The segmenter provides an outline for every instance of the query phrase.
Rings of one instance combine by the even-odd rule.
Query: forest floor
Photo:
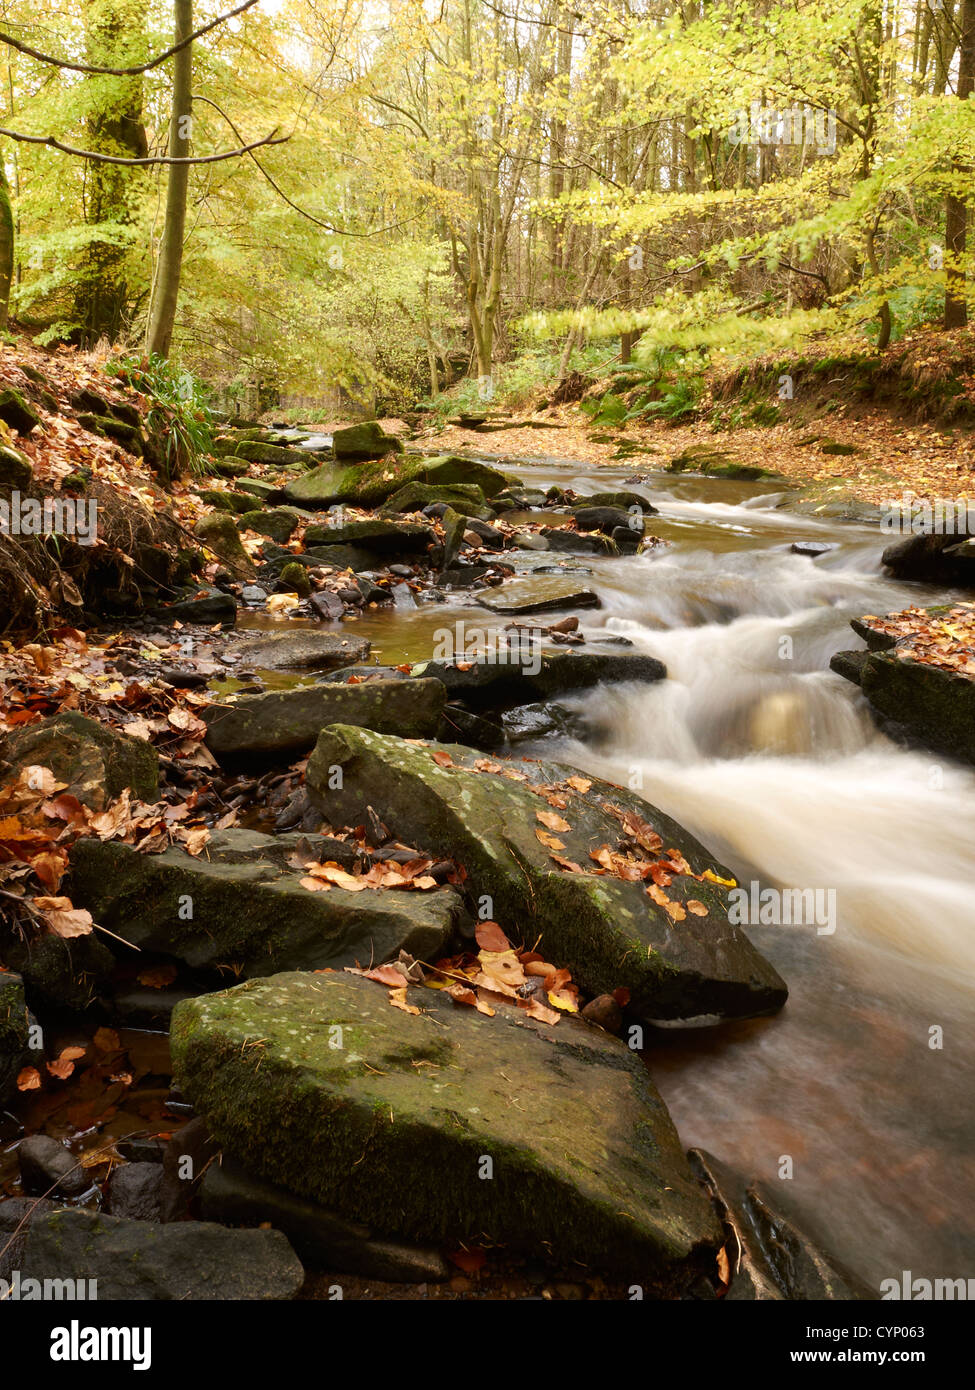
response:
[[[419,438],[422,444],[435,443],[445,450],[476,450],[513,459],[576,459],[590,464],[628,468],[633,472],[656,470],[690,447],[703,445],[715,450],[727,450],[737,461],[776,470],[814,495],[826,494],[878,504],[900,499],[907,492],[927,500],[975,499],[975,435],[961,429],[940,429],[930,424],[907,423],[881,408],[857,411],[855,417],[840,407],[819,427],[827,431],[811,444],[816,426],[785,424],[714,431],[708,422],[675,427],[659,422],[630,425],[617,432],[594,426],[576,405],[551,408],[532,418],[560,428],[525,428],[485,433],[452,425]],[[857,453],[843,456],[822,451],[826,442],[854,447]],[[626,458],[616,455],[620,444],[627,445]],[[643,455],[633,446],[646,447]]]

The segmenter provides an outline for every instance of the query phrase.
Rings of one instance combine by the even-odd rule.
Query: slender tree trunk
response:
[[[165,358],[169,356],[180,288],[189,176],[189,165],[170,165],[164,225],[147,336],[147,351]],[[174,56],[171,123],[169,151],[172,158],[186,158],[189,153],[192,116],[192,44],[188,44]],[[174,42],[179,43],[192,32],[192,0],[174,0],[175,21]]]
[[[962,264],[966,249],[967,233],[967,199],[952,190],[946,197],[946,223],[945,240],[946,290],[943,322],[945,330],[965,326],[968,320],[964,268]],[[957,99],[967,102],[975,88],[975,0],[964,0],[960,15],[961,33],[957,89]],[[958,187],[971,178],[972,168],[954,159],[952,169]]]
[[[14,225],[8,182],[1,162],[0,165],[0,330],[6,329],[9,313],[9,302],[14,270],[14,250],[15,246]]]

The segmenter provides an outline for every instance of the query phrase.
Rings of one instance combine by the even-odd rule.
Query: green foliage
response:
[[[150,399],[144,422],[157,454],[156,465],[165,478],[171,481],[187,470],[198,473],[205,471],[204,462],[212,447],[214,427],[208,399],[209,390],[187,370],[157,356],[142,355],[115,359],[107,364],[106,372]]]

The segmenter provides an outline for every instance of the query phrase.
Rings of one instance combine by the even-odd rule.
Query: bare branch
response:
[[[0,42],[33,59],[66,70],[95,75],[138,76],[159,66],[178,52],[226,21],[235,17],[257,4],[260,0],[244,0],[236,8],[202,26],[180,42],[143,64],[125,68],[116,68],[83,64],[45,54],[0,30]]]
[[[140,167],[160,165],[184,165],[209,164],[240,157],[259,147],[286,143],[290,136],[277,136],[276,130],[259,140],[232,150],[205,156],[174,157],[168,156],[150,156],[142,158],[121,157],[75,147],[61,142],[54,136],[34,136],[0,127],[0,135],[17,142],[50,147],[60,152],[97,162],[116,165]]]

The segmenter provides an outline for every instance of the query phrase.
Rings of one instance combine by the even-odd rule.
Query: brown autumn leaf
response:
[[[580,793],[585,793],[592,787],[592,780],[577,776],[572,776],[566,779],[566,784],[574,790]]]
[[[550,830],[561,832],[566,832],[572,829],[571,825],[563,818],[554,812],[546,812],[536,811],[536,819]]]
[[[441,750],[437,750],[432,753],[433,760],[440,766],[444,768],[454,766],[453,760],[449,754]]]
[[[686,913],[682,905],[669,897],[662,889],[653,884],[648,884],[646,891],[655,903],[660,906],[666,911],[673,921],[678,922],[686,919]]]
[[[561,1016],[559,1011],[544,1004],[533,996],[531,999],[518,999],[518,1006],[523,1009],[529,1016],[554,1027],[558,1024]]]
[[[19,1072],[17,1079],[17,1089],[21,1091],[27,1091],[41,1089],[42,1081],[41,1075],[37,1068],[31,1067],[26,1067]]]
[[[98,1051],[107,1052],[115,1052],[121,1049],[121,1041],[119,1035],[114,1029],[103,1026],[97,1029],[93,1037],[94,1045]]]
[[[43,915],[46,924],[53,933],[65,939],[73,938],[92,933],[94,925],[91,915],[87,910],[74,908],[69,898],[63,897],[36,897],[33,901],[34,905]]]
[[[54,894],[57,890],[68,865],[68,857],[64,849],[45,850],[30,859],[31,868],[44,887]]]
[[[535,832],[536,838],[544,845],[551,850],[564,850],[566,846],[564,842],[542,830],[536,827]]]
[[[688,911],[698,916],[707,916],[709,911],[705,904],[695,899],[688,899],[685,904]]]
[[[483,952],[500,953],[511,950],[511,944],[497,922],[491,921],[483,921],[477,923],[475,930],[475,937],[478,945]]]
[[[161,964],[141,971],[137,976],[138,982],[147,988],[156,989],[163,989],[172,983],[179,976],[177,967],[171,964]]]
[[[577,873],[584,873],[586,872],[580,865],[573,861],[551,852],[550,858],[563,868],[570,872]]]
[[[388,1001],[390,1005],[399,1009],[406,1013],[413,1015],[419,1015],[421,1012],[420,1008],[407,1002],[407,987],[405,984],[400,988],[390,988]]]
[[[628,810],[623,813],[622,823],[627,833],[639,843],[641,847],[649,851],[655,851],[660,849],[663,843],[662,839],[645,820],[632,810]]]
[[[358,967],[344,967],[345,973],[351,973],[374,981],[387,986],[399,988],[404,986],[405,980],[404,974],[394,966],[386,964],[368,969],[362,969]]]

